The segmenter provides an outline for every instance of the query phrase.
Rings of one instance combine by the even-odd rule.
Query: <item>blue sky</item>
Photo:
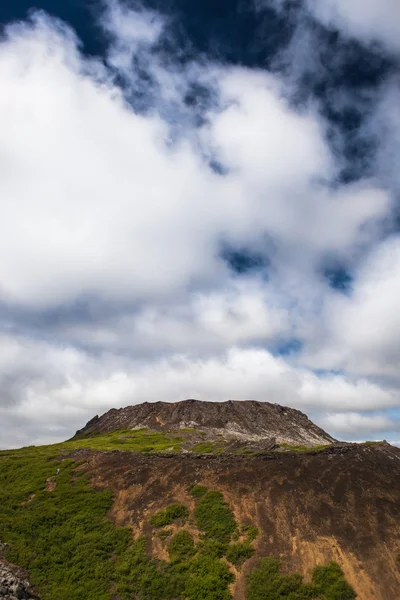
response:
[[[2,34],[0,44],[0,194],[2,213],[0,224],[0,448],[67,439],[92,416],[112,408],[152,400],[174,401],[190,397],[208,400],[253,399],[282,403],[301,409],[337,438],[352,440],[377,439],[400,440],[400,260],[399,207],[400,179],[397,161],[400,150],[400,6],[396,0],[296,0],[208,1],[96,2],[46,0],[33,5],[28,2],[3,2],[0,8]]]

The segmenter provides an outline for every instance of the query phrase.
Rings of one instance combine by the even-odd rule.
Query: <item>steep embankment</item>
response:
[[[400,597],[400,450],[383,443],[374,445],[358,445],[333,448],[309,454],[295,453],[247,457],[218,456],[194,457],[189,455],[139,456],[128,453],[96,453],[87,455],[87,469],[96,485],[114,491],[115,500],[110,514],[118,526],[130,525],[136,535],[148,534],[148,552],[162,552],[162,546],[149,529],[148,520],[152,513],[174,502],[180,502],[193,511],[194,503],[189,491],[192,484],[200,484],[222,492],[240,525],[254,525],[260,530],[256,542],[256,553],[239,572],[234,588],[234,600],[244,600],[246,577],[260,556],[280,556],[287,572],[300,572],[308,579],[314,566],[336,560],[342,567],[347,579],[357,592],[359,600],[393,600]]]

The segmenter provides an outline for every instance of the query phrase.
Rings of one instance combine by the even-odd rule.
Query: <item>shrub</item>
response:
[[[197,523],[199,529],[205,533],[211,538],[218,539],[222,541],[229,542],[232,534],[236,529],[236,523],[232,512],[229,507],[225,502],[222,493],[215,491],[207,491],[200,499],[197,504],[195,510],[195,515]]]
[[[205,486],[199,485],[194,485],[190,490],[191,494],[194,498],[198,499],[205,495],[206,491],[207,493],[207,489]]]
[[[246,542],[240,542],[232,544],[228,547],[226,556],[228,561],[237,567],[239,567],[254,554],[254,549],[251,545],[247,540]]]
[[[172,534],[172,530],[170,529],[163,529],[157,532],[157,536],[163,541],[165,540]]]
[[[191,534],[185,530],[181,530],[181,531],[174,535],[168,545],[168,552],[171,559],[175,561],[180,560],[186,560],[192,556],[195,552],[194,542]]]
[[[286,575],[280,573],[280,560],[269,556],[260,560],[257,567],[248,575],[247,596],[247,600],[303,600],[315,598],[315,588],[310,585],[304,584],[301,576],[296,574]]]
[[[175,521],[179,519],[184,519],[188,517],[189,513],[188,508],[181,504],[170,504],[165,510],[155,513],[150,519],[150,524],[154,527],[164,527],[171,524]]]
[[[258,536],[259,535],[259,531],[257,527],[255,526],[248,526],[243,528],[243,532],[247,534],[247,540],[250,542],[254,541]]]
[[[330,562],[328,565],[315,567],[313,574],[312,581],[320,593],[324,594],[326,600],[354,600],[356,596],[355,592],[345,579],[343,571],[338,564],[334,562]]]
[[[227,565],[211,556],[200,555],[192,560],[191,564],[190,575],[185,587],[185,593],[188,600],[231,600],[231,595],[227,586],[235,580]]]
[[[280,572],[280,563],[279,559],[269,557],[260,560],[257,567],[248,575],[247,600],[302,600],[320,598],[324,600],[355,600],[356,596],[355,592],[346,581],[343,573],[338,564],[332,562],[325,566],[319,566],[314,569],[311,585],[304,583],[302,577],[296,573],[287,575]]]

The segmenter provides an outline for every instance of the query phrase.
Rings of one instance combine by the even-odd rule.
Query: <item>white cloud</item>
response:
[[[400,238],[395,236],[377,246],[361,266],[353,283],[353,293],[349,296],[337,295],[329,298],[326,304],[325,324],[326,323],[325,337],[311,341],[303,356],[304,360],[315,367],[334,369],[342,369],[359,375],[381,377],[387,376],[392,379],[398,379],[400,364],[400,319],[398,311],[398,303],[400,296]]]
[[[380,42],[392,51],[396,52],[400,51],[400,6],[397,0],[326,0],[322,2],[318,0],[307,0],[308,6],[325,25],[333,25],[340,28],[348,35],[355,36],[368,43]]]
[[[367,433],[371,433],[376,434],[380,432],[395,431],[400,431],[400,421],[396,421],[382,414],[374,415],[364,415],[359,413],[352,412],[348,413],[340,413],[327,415],[319,419],[319,424],[333,432],[339,432],[346,436],[348,440],[351,436],[360,438]]]
[[[380,218],[388,205],[384,194],[371,188],[332,193],[316,182],[332,176],[333,167],[320,118],[312,108],[301,114],[292,111],[280,93],[279,81],[266,74],[230,69],[220,71],[221,108],[208,116],[210,121],[202,141],[210,145],[233,170],[229,176],[219,177],[206,164],[189,137],[170,147],[167,124],[159,117],[134,114],[98,64],[85,62],[75,47],[72,35],[53,28],[50,20],[40,17],[32,27],[11,29],[1,48],[0,155],[4,157],[0,190],[3,204],[0,227],[1,279],[3,296],[23,304],[56,305],[83,295],[101,295],[105,298],[134,301],[180,293],[193,281],[215,281],[224,274],[217,257],[219,239],[225,237],[234,242],[255,242],[266,234],[272,236],[278,248],[302,247],[308,260],[315,260],[316,253],[350,246],[356,242],[361,227],[367,220]]]
[[[0,299],[12,315],[1,319],[5,332],[0,340],[1,416],[5,424],[1,445],[66,437],[97,411],[146,400],[176,400],[187,396],[218,400],[251,397],[318,411],[377,410],[399,405],[398,389],[369,380],[369,375],[379,373],[388,351],[396,353],[396,310],[398,253],[372,254],[357,275],[354,297],[339,300],[323,281],[318,270],[326,255],[348,260],[376,243],[383,221],[391,212],[391,196],[374,179],[341,186],[336,185],[337,159],[329,148],[325,121],[315,103],[296,111],[285,96],[282,80],[268,73],[213,64],[190,64],[184,68],[163,66],[153,47],[165,25],[157,13],[128,11],[113,3],[106,21],[112,42],[107,66],[81,56],[75,36],[64,26],[43,15],[28,24],[11,27],[0,45],[0,204]],[[206,111],[204,125],[196,129],[186,112],[172,143],[170,116],[172,105],[182,116],[184,94],[195,77],[211,86],[216,102]],[[115,70],[126,79],[130,94],[140,83],[131,61],[139,54],[162,91],[146,113],[137,114],[114,82]],[[256,274],[237,280],[218,256],[222,242],[266,254],[270,260],[267,277]],[[271,347],[294,338],[307,342],[294,367],[291,357],[273,357]],[[96,302],[105,310],[86,317],[62,319],[79,301]],[[320,365],[329,370],[339,364],[348,367],[350,374],[319,376],[313,370]],[[208,165],[210,155],[228,170],[221,176]],[[59,311],[62,317],[46,325],[46,317]],[[371,319],[378,325],[363,332],[363,323]],[[27,319],[12,318],[13,310]],[[378,287],[383,298],[373,296]]]

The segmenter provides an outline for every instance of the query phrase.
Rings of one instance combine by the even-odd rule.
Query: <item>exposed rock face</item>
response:
[[[315,565],[335,560],[343,568],[346,578],[356,591],[358,600],[398,600],[400,596],[400,450],[384,442],[371,445],[355,444],[336,444],[319,451],[281,453],[277,452],[259,456],[172,454],[168,455],[150,455],[127,452],[97,452],[88,450],[78,458],[86,461],[86,469],[95,485],[113,491],[115,500],[110,514],[118,526],[132,526],[135,536],[150,534],[146,524],[153,513],[174,502],[184,503],[192,512],[195,504],[189,490],[194,483],[223,493],[240,525],[256,525],[259,531],[255,545],[256,553],[239,572],[233,592],[233,600],[246,600],[245,586],[247,575],[261,556],[281,556],[286,572],[300,572],[308,579]],[[149,541],[149,552],[156,551],[158,537]]]
[[[266,402],[248,401],[207,402],[195,400],[186,400],[181,402],[173,403],[158,402],[141,404],[120,409],[112,409],[100,417],[94,417],[77,434],[87,436],[99,432],[110,432],[120,429],[128,429],[147,428],[152,430],[165,431],[193,428],[223,434],[225,438],[234,438],[250,440],[259,440],[263,438],[274,439],[279,443],[312,446],[329,444],[335,441],[331,436],[311,422],[306,415],[297,410]]]
[[[15,566],[10,564],[0,556],[0,600],[39,600],[39,598],[33,591],[30,584],[27,573],[21,569]]]

